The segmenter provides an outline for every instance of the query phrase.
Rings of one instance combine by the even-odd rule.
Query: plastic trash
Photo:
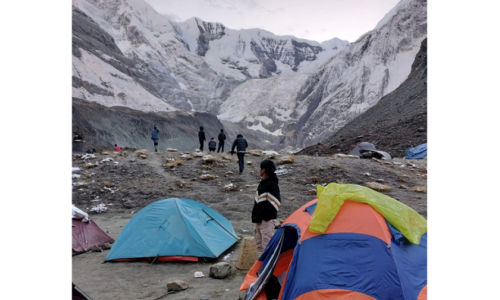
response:
[[[194,276],[195,278],[204,277],[204,274],[200,271],[196,271],[194,274]]]

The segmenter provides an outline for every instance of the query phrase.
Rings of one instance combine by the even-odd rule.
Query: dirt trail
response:
[[[216,154],[218,162],[204,165],[201,158],[194,158],[172,168],[168,168],[166,158],[179,159],[183,152],[150,153],[147,159],[142,159],[129,151],[129,156],[116,156],[111,150],[108,155],[98,155],[85,161],[74,155],[73,167],[82,168],[72,174],[80,174],[80,178],[73,179],[73,204],[90,213],[90,217],[106,232],[115,239],[134,214],[147,205],[158,200],[175,197],[192,199],[210,206],[229,220],[240,237],[253,236],[253,225],[250,220],[255,190],[260,180],[257,167],[264,158],[247,155],[246,163],[253,162],[253,166],[247,164],[242,175],[238,175],[237,157],[228,155],[231,161],[223,161],[220,154]],[[73,282],[94,299],[237,299],[245,294],[238,289],[247,271],[237,270],[227,279],[213,279],[208,277],[209,266],[218,261],[227,261],[235,265],[241,243],[237,243],[216,260],[209,262],[187,263],[103,263],[108,251],[86,253],[72,257]],[[427,197],[426,193],[427,161],[382,161],[326,157],[296,156],[293,163],[280,166],[278,171],[284,174],[279,175],[282,203],[278,217],[284,219],[303,204],[315,198],[315,185],[333,182],[350,183],[364,185],[368,182],[378,182],[391,187],[391,191],[383,192],[409,206],[427,218]],[[167,292],[166,284],[173,280],[183,280],[190,286],[187,290],[164,296]],[[91,213],[92,208],[101,204],[108,209],[101,213]],[[224,192],[224,186],[231,183],[238,188]],[[194,278],[194,271],[202,271],[207,277]],[[83,166],[87,163],[99,162],[97,166],[87,169]],[[213,180],[201,180],[203,174],[214,175]],[[111,157],[114,161],[100,162]],[[286,155],[282,153],[275,160]]]

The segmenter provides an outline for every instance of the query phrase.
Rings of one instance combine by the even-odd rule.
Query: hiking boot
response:
[[[155,152],[158,152],[157,148],[156,150],[155,148]]]

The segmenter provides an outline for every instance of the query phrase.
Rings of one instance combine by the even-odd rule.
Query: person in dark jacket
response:
[[[236,139],[234,140],[231,151],[232,156],[234,153],[234,149],[237,148],[237,154],[239,162],[239,174],[242,174],[244,167],[244,158],[248,144],[241,134],[238,134]]]
[[[254,204],[252,211],[252,223],[255,223],[255,239],[258,256],[262,254],[270,240],[274,234],[274,230],[277,217],[277,213],[281,204],[280,191],[278,184],[278,179],[275,173],[276,168],[274,164],[271,160],[263,160],[260,165],[260,175],[262,178],[258,186],[255,197]]]
[[[204,129],[204,127],[200,126],[200,131],[198,133],[199,140],[200,146],[200,151],[203,151],[204,145],[205,140],[206,142],[205,132],[203,131]]]
[[[218,147],[217,152],[218,154],[221,149],[223,153],[224,151],[224,145],[226,138],[226,136],[223,129],[221,129],[219,134],[218,137],[219,144]]]
[[[151,132],[151,139],[153,140],[154,144],[155,152],[158,152],[158,146],[159,134],[159,130],[158,130],[156,125],[154,125],[154,127]]]
[[[216,143],[213,137],[212,137],[208,144],[209,152],[215,152],[216,148]]]

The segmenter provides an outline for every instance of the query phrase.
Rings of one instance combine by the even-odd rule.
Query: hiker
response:
[[[234,140],[231,151],[231,155],[235,154],[234,153],[234,148],[237,148],[237,153],[239,165],[239,174],[242,174],[244,167],[244,158],[246,151],[246,149],[248,146],[247,140],[243,138],[242,134],[238,134],[236,139]]]
[[[200,146],[200,151],[203,151],[204,143],[206,140],[205,136],[204,127],[200,126],[200,131],[198,133],[199,140]]]
[[[114,151],[119,152],[123,151],[122,150],[122,147],[118,146],[116,145],[118,144],[115,144]]]
[[[212,137],[208,144],[209,152],[215,152],[216,148],[216,143],[213,137]]]
[[[218,137],[219,144],[218,147],[217,152],[218,154],[221,149],[223,154],[224,150],[224,143],[226,139],[226,136],[223,129],[221,129],[219,134]]]
[[[255,235],[256,249],[259,256],[263,253],[267,245],[274,234],[275,230],[274,230],[277,217],[277,213],[281,204],[280,191],[278,184],[278,179],[275,173],[276,167],[272,161],[266,159],[260,163],[260,175],[262,179],[259,184],[256,192],[254,205],[252,211],[252,223],[255,223]]]
[[[154,127],[151,132],[151,139],[153,140],[154,144],[155,152],[158,152],[158,146],[159,134],[159,130],[158,130],[156,125],[154,125]]]

